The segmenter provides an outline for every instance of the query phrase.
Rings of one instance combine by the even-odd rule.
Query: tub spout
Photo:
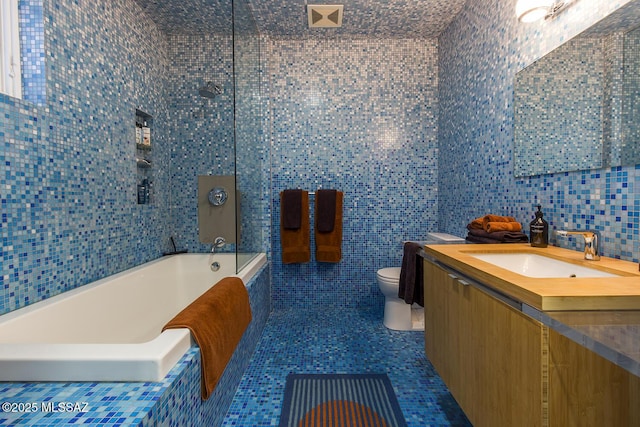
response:
[[[218,249],[224,247],[226,243],[226,240],[222,237],[216,237],[212,245],[211,253],[214,254],[217,248]]]
[[[584,259],[589,260],[595,261],[600,260],[600,253],[599,246],[600,234],[598,231],[582,230],[557,230],[556,233],[557,235],[565,237],[569,235],[582,235],[584,239],[585,243],[584,254]]]

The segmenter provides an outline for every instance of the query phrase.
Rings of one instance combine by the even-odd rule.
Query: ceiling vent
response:
[[[308,17],[308,22],[309,28],[334,28],[341,27],[343,14],[343,5],[307,5]]]

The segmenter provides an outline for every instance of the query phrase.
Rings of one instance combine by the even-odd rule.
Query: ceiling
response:
[[[429,38],[438,36],[461,10],[467,0],[332,0],[328,1],[312,0],[235,0],[235,13],[248,8],[252,13],[260,33],[276,37],[326,37],[343,36],[381,38]],[[135,0],[166,33],[200,33],[207,32],[228,34],[231,27],[231,0]],[[343,24],[341,28],[323,28],[309,29],[307,23],[306,4],[344,4]]]

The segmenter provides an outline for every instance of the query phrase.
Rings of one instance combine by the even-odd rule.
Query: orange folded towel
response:
[[[483,229],[484,225],[483,226],[483,221],[484,217],[478,217],[469,223],[467,226],[468,229]]]
[[[487,230],[488,224],[488,223],[493,222],[506,222],[504,223],[513,222],[517,222],[515,218],[510,216],[502,216],[490,214],[486,214],[482,219],[482,228],[486,230]]]
[[[284,196],[284,192],[280,192],[281,210],[280,232],[281,234],[282,260],[283,264],[300,263],[305,263],[310,261],[310,234],[309,211],[309,198],[307,191],[301,190],[300,223],[300,227],[295,229],[289,228],[285,228],[284,220],[286,212],[282,212],[287,208],[283,202]]]
[[[201,356],[201,393],[203,401],[208,399],[218,382],[227,364],[231,358],[247,327],[250,323],[252,317],[248,293],[241,279],[236,277],[228,277],[221,280],[178,314],[164,326],[163,330],[173,328],[188,328],[200,348]]]
[[[489,232],[489,233],[501,231],[518,232],[522,231],[522,225],[518,222],[488,222],[486,225],[485,231]]]
[[[489,222],[517,222],[515,218],[510,216],[503,216],[488,214],[481,217],[476,218],[467,225],[468,230],[475,229],[481,229],[486,231]]]
[[[315,208],[315,232],[316,254],[316,261],[321,262],[338,263],[341,259],[342,227],[343,212],[342,214],[343,202],[343,192],[334,190],[318,190],[316,193]],[[333,224],[331,224],[331,219],[327,216],[333,216]]]

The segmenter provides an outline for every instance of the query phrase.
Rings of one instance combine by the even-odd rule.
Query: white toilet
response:
[[[424,308],[415,303],[410,305],[398,296],[401,267],[390,267],[377,270],[377,280],[379,287],[385,298],[384,313],[384,317],[383,324],[390,329],[402,331],[424,331]],[[419,243],[433,243],[437,244],[450,243],[464,243],[464,239],[459,237],[444,233],[428,233],[427,241]]]
[[[424,308],[415,303],[410,305],[398,297],[400,272],[401,267],[390,267],[381,269],[377,271],[377,279],[380,289],[385,297],[384,314],[383,324],[390,329],[404,331],[419,331],[424,330]]]

